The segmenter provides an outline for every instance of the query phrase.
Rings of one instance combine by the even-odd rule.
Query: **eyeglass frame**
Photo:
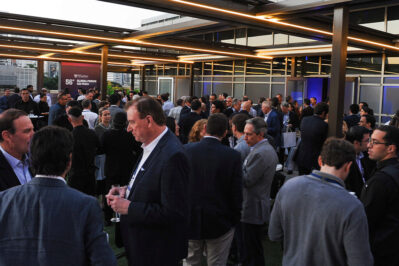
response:
[[[370,138],[368,142],[369,145],[371,146],[383,144],[386,146],[387,146],[391,145],[391,143],[383,142],[379,142]]]

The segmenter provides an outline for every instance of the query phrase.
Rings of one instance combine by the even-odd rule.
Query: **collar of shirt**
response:
[[[337,187],[344,188],[345,188],[345,184],[343,180],[333,175],[323,172],[317,170],[313,170],[312,174],[308,176],[310,176],[311,177],[315,179],[326,181],[331,184]],[[313,174],[317,176],[318,177],[316,177],[312,175]]]
[[[41,175],[39,174],[34,177],[36,178],[51,178],[61,180],[66,184],[66,180],[60,176],[50,175]]]
[[[21,160],[18,159],[14,157],[5,151],[1,145],[0,144],[0,149],[10,165],[13,169],[19,164],[22,162],[24,164],[29,165],[28,155],[24,155],[24,158]]]
[[[263,139],[250,148],[251,150],[251,151],[258,147],[262,145],[262,143],[268,142],[267,141],[267,139]]]
[[[202,138],[211,138],[215,139],[219,141],[221,141],[221,139],[217,137],[213,136],[205,136]]]
[[[359,160],[360,160],[365,157],[364,156],[363,152],[360,152],[357,156],[356,154],[356,159]]]
[[[243,135],[237,140],[237,144],[242,142],[246,140],[244,140],[245,135]]]
[[[167,129],[169,128],[165,127],[164,131],[158,136],[150,143],[148,145],[142,144],[141,147],[143,148],[143,152],[151,152],[156,146],[160,140],[166,133],[169,130]]]

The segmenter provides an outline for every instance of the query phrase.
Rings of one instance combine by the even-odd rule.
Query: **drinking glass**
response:
[[[120,222],[120,214],[116,212],[114,212],[114,216],[115,217],[111,218],[111,222],[117,223]],[[112,188],[117,188],[117,190],[115,190],[113,195],[118,197],[120,196],[119,192],[120,186],[119,184],[114,184],[116,185],[112,185]]]

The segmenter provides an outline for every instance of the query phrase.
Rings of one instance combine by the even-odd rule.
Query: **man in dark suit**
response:
[[[205,247],[206,248],[208,265],[226,265],[230,246],[233,239],[235,226],[239,223],[240,219],[242,203],[242,175],[240,154],[236,151],[222,144],[221,139],[225,137],[228,127],[228,120],[224,114],[214,114],[209,117],[206,126],[206,134],[200,142],[190,143],[184,146],[190,162],[191,170],[189,185],[189,196],[190,212],[189,235],[188,233],[189,243],[188,256],[185,261],[184,265],[200,265]]]
[[[29,182],[32,176],[29,169],[29,161],[27,155],[29,148],[29,143],[33,135],[33,126],[31,121],[25,112],[15,109],[9,109],[1,114],[0,119],[0,191]]]
[[[347,124],[349,129],[353,126],[355,126],[359,124],[360,119],[360,115],[358,114],[359,110],[359,106],[356,104],[351,104],[349,109],[350,113],[349,115],[344,118],[344,120]]]
[[[180,136],[183,143],[185,145],[188,141],[188,137],[191,130],[196,121],[202,119],[201,115],[201,104],[199,100],[193,100],[191,103],[191,109],[190,113],[180,117],[179,125],[180,129]]]
[[[272,108],[271,103],[268,101],[264,101],[262,104],[262,110],[264,121],[266,122],[267,126],[267,131],[268,135],[272,136],[274,140],[276,147],[280,147],[281,143],[281,129],[282,121],[280,121],[279,114],[278,114],[276,109]]]
[[[309,99],[307,98],[305,98],[303,102],[303,107],[301,111],[300,121],[301,119],[301,122],[303,118],[308,116],[312,116],[314,114],[314,110],[310,105],[311,103]]]
[[[38,131],[32,138],[30,153],[33,170],[37,175],[27,184],[9,189],[0,193],[0,265],[18,265],[67,266],[100,265],[109,266],[116,265],[116,259],[111,249],[107,243],[106,235],[103,230],[101,211],[97,200],[67,186],[64,179],[71,165],[71,156],[73,144],[72,134],[65,129],[50,126]]]
[[[68,112],[68,118],[73,127],[73,131],[72,132],[74,139],[72,158],[72,164],[68,182],[70,186],[89,195],[95,195],[95,156],[100,145],[98,138],[94,131],[87,128],[83,125],[83,121],[82,110],[76,107],[72,107]]]
[[[369,159],[367,152],[367,146],[369,142],[370,134],[369,130],[367,128],[360,126],[352,126],[349,130],[346,135],[346,140],[352,143],[355,149],[356,155],[356,159],[352,164],[348,176],[345,181],[346,188],[347,190],[355,192],[356,196],[360,199],[362,189],[366,183],[375,167],[375,162]]]
[[[22,89],[21,92],[21,99],[17,102],[16,103],[14,108],[21,110],[28,114],[40,115],[40,112],[37,103],[33,101],[33,100],[30,96],[28,89]]]
[[[20,90],[19,88],[15,88],[14,91],[14,92],[10,97],[9,95],[8,102],[8,107],[11,108],[15,108],[15,105],[21,98],[20,94],[19,96]]]
[[[186,96],[186,97],[184,101],[184,105],[182,109],[181,110],[180,115],[180,119],[185,116],[189,114],[191,111],[191,107],[192,97]]]
[[[301,143],[300,143],[296,153],[295,160],[298,166],[299,174],[302,175],[310,174],[313,169],[319,169],[317,159],[321,151],[322,146],[327,137],[328,131],[328,124],[324,121],[328,113],[329,107],[325,102],[319,102],[314,109],[314,115],[305,117],[302,121],[300,126],[301,134]]]
[[[188,242],[187,237],[188,215],[188,179],[190,170],[188,159],[182,145],[173,132],[169,131],[165,125],[166,119],[161,106],[156,100],[148,97],[142,97],[132,104],[127,111],[128,123],[128,131],[131,131],[137,141],[143,143],[143,154],[133,173],[132,178],[128,186],[120,189],[115,188],[111,189],[107,196],[108,204],[117,212],[121,214],[121,230],[128,260],[130,266],[173,266],[178,265],[179,261],[187,256]]]

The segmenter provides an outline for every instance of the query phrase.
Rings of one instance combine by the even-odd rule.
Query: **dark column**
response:
[[[100,86],[101,96],[101,100],[105,100],[106,99],[107,89],[107,79],[108,61],[108,46],[104,46],[102,47],[101,64],[101,79]]]
[[[131,89],[133,92],[134,88],[134,81],[135,83],[134,76],[134,72],[135,71],[131,70]]]
[[[190,96],[193,96],[194,94],[194,64],[190,64]]]
[[[144,91],[145,89],[145,66],[141,66],[143,67],[140,67],[140,87],[141,91]]]
[[[349,15],[347,7],[338,7],[334,9],[333,35],[332,60],[332,64],[330,94],[329,123],[329,136],[342,137],[342,128],[344,109],[345,82],[346,78],[346,68],[347,48],[348,26],[348,17]]]
[[[296,59],[295,57],[291,57],[291,77],[295,77],[297,76],[296,65]]]
[[[44,61],[42,60],[37,60],[37,81],[36,88],[38,92],[40,92],[44,85]]]

